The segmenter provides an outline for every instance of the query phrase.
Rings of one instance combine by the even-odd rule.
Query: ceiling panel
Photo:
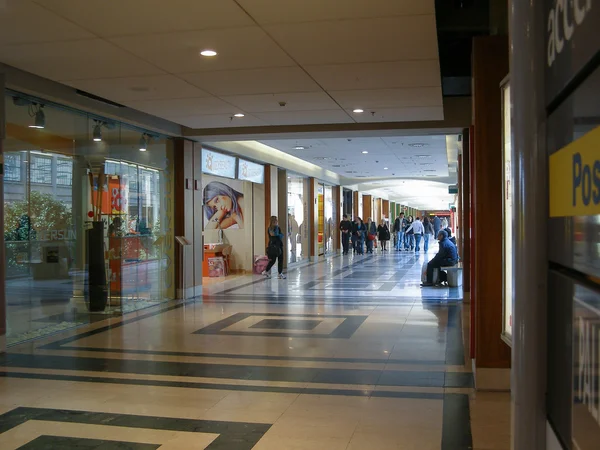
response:
[[[441,83],[438,59],[426,60],[398,61],[363,64],[347,64],[312,66],[306,66],[306,69],[315,80],[326,90],[379,89],[385,88],[441,86]]]
[[[267,94],[289,92],[312,92],[319,91],[320,87],[299,67],[282,67],[224,71],[214,71],[184,74],[178,75],[196,86],[218,96],[261,94]]]
[[[442,106],[436,107],[418,107],[396,108],[378,108],[373,116],[371,113],[353,114],[353,116],[357,122],[361,123],[382,122],[401,122],[422,121],[443,120],[444,116]]]
[[[100,4],[91,5],[89,1],[81,0],[34,0],[45,7],[59,15],[79,24],[83,27],[101,37],[109,37],[141,34],[146,35],[167,32],[254,25],[252,19],[231,0],[204,0],[200,1],[178,0],[171,0],[167,2],[163,0],[102,0]]]
[[[169,99],[210,96],[209,94],[194,86],[172,75],[158,75],[160,76],[116,78],[71,81],[63,81],[64,83],[85,91],[93,93],[116,102],[157,99]]]
[[[282,1],[262,0],[238,0],[241,6],[245,8],[260,24],[275,24],[331,20],[397,16],[402,15],[434,14],[434,0],[428,0],[325,0],[288,0]]]
[[[295,66],[294,62],[258,27],[246,27],[223,30],[210,30],[163,34],[159,35],[126,37],[110,39],[119,46],[171,73],[182,73],[197,72],[209,70],[224,70],[254,68]],[[214,57],[201,57],[199,52],[205,49],[215,49],[219,54]]]
[[[233,114],[237,112],[236,108],[215,97],[205,97],[201,98],[192,98],[161,100],[135,101],[122,102],[126,105],[142,111],[162,117],[168,118],[187,117],[196,115],[223,114]]]
[[[237,96],[226,96],[220,97],[225,101],[234,105],[247,112],[276,112],[299,111],[328,110],[333,110],[339,106],[324,92],[292,93],[287,93]],[[279,102],[285,102],[285,107],[280,106]]]
[[[343,111],[337,108],[337,110],[319,111],[297,111],[275,112],[256,113],[253,115],[272,125],[288,125],[311,124],[342,123],[350,123],[354,121]]]
[[[302,65],[325,65],[345,63],[390,61],[403,60],[429,60],[438,58],[435,15],[422,15],[420,16],[380,18],[376,19],[322,22],[265,26],[265,28],[284,49],[297,61]]]
[[[0,46],[0,61],[23,70],[54,80],[67,79],[74,80],[164,74],[161,70],[139,59],[107,42],[100,39],[93,39],[89,40],[72,41],[4,46]]]
[[[258,118],[248,115],[242,118],[236,118],[231,116],[231,114],[221,114],[219,115],[201,115],[185,117],[179,117],[171,118],[172,121],[191,128],[223,128],[236,127],[259,126],[269,125]]]
[[[76,39],[91,38],[95,36],[75,24],[58,17],[39,6],[28,0],[4,0],[0,5],[0,43],[4,45],[22,43],[32,43]]]
[[[367,90],[337,91],[330,91],[331,96],[345,109],[362,108],[365,112],[369,112],[373,109],[382,108],[407,107],[420,106],[443,106],[441,87],[426,87],[422,88],[415,88]]]

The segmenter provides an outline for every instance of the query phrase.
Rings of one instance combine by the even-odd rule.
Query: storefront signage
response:
[[[600,155],[598,151],[600,147],[600,127],[598,127],[550,156],[549,167],[550,217],[563,217],[586,216],[600,214]]]
[[[76,240],[76,235],[74,230],[69,230],[65,229],[63,230],[44,230],[37,232],[38,240],[42,241],[46,241],[50,240],[52,241],[69,240]]]
[[[546,86],[547,104],[552,101],[595,54],[598,49],[597,29],[600,24],[600,7],[592,4],[594,0],[547,0],[546,11],[546,69]]]
[[[238,171],[237,178],[241,180],[248,181],[255,183],[262,184],[264,183],[264,167],[265,166],[241,159],[238,159]]]
[[[573,310],[574,314],[573,331],[573,398],[572,411],[573,441],[577,449],[584,450],[597,449],[600,441],[600,392],[598,384],[598,366],[600,362],[600,299],[591,291],[581,287],[577,287]]]
[[[235,171],[236,167],[236,158],[234,157],[214,152],[209,150],[203,149],[202,154],[202,171],[205,173],[228,178],[235,179],[236,177]]]

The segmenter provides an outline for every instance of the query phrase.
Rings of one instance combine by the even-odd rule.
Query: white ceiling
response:
[[[447,178],[449,174],[448,152],[446,135],[432,135],[430,136],[404,136],[357,138],[348,139],[344,138],[288,140],[264,140],[259,142],[337,173],[344,178],[361,180],[389,178]],[[301,150],[295,150],[297,146],[305,148]],[[369,154],[362,154],[365,150]]]
[[[104,0],[95,6],[84,0],[2,0],[0,4],[0,61],[7,64],[193,128],[208,128],[242,126],[443,120],[443,113],[434,6],[434,0],[169,0]],[[199,52],[208,47],[220,53],[214,58],[199,57]],[[231,119],[238,112],[246,114],[244,118]],[[352,113],[355,108],[365,109],[363,114]]]

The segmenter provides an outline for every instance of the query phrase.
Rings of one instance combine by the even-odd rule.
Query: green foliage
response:
[[[50,194],[42,193],[35,191],[31,191],[29,201],[25,200],[9,203],[5,203],[4,220],[4,232],[5,240],[18,240],[16,239],[10,239],[23,221],[22,218],[25,216],[30,218],[32,228],[37,233],[48,230],[69,230],[72,226],[72,212],[70,207],[66,204],[56,199]]]

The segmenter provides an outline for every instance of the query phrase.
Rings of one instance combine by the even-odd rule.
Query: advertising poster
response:
[[[236,158],[234,157],[218,153],[203,148],[202,155],[202,171],[207,174],[234,179],[236,175]]]
[[[255,183],[262,184],[264,183],[264,167],[265,166],[241,159],[238,159],[238,179]]]
[[[244,205],[243,182],[238,180],[232,180],[206,176],[203,179],[203,194],[204,230],[229,229],[244,229]]]

